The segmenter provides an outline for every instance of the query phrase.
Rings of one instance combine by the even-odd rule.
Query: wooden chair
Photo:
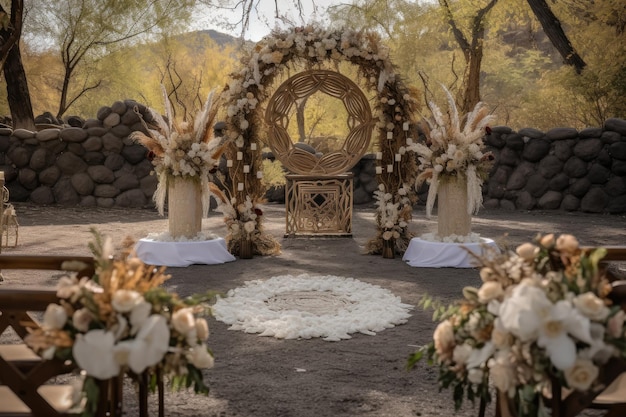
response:
[[[626,360],[619,358],[613,358],[600,369],[599,381],[603,388],[595,391],[584,392],[565,390],[556,378],[552,382],[551,398],[546,399],[546,403],[551,409],[552,417],[574,417],[580,414],[584,409],[598,409],[607,410],[603,417],[626,417]],[[620,305],[626,312],[626,281],[620,277],[608,274],[613,288],[610,297],[614,303]],[[626,247],[618,246],[608,246],[606,256],[602,259],[601,266],[606,269],[613,262],[626,262]],[[495,417],[515,417],[516,413],[505,394],[498,391],[496,405]],[[593,248],[583,248],[583,250],[590,250]]]
[[[4,343],[0,342],[0,417],[23,417],[27,416],[56,417],[79,416],[83,410],[73,410],[71,398],[73,386],[59,384],[45,384],[51,378],[77,370],[74,364],[63,362],[57,359],[43,360],[24,343]],[[16,287],[1,286],[0,291],[0,337],[10,326],[22,340],[28,333],[28,328],[36,328],[38,323],[29,313],[45,311],[49,303],[59,303],[56,291],[48,288]],[[0,254],[0,270],[42,270],[76,272],[78,277],[92,277],[96,270],[93,257],[68,256],[8,255]],[[123,415],[123,376],[100,382],[100,401],[98,408],[97,417],[117,417]],[[148,374],[132,377],[138,386],[139,417],[148,417]],[[164,417],[164,386],[160,375],[157,379],[158,397],[158,417]]]

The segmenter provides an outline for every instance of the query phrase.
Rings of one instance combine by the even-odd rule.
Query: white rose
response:
[[[171,319],[173,328],[182,335],[186,335],[193,329],[195,329],[195,318],[193,314],[192,308],[188,307],[177,310],[174,312]]]
[[[581,391],[585,391],[589,389],[591,385],[597,378],[600,370],[595,366],[591,360],[585,359],[577,358],[573,366],[564,371],[564,376],[569,388]]]
[[[72,322],[75,328],[81,332],[87,332],[89,328],[89,324],[92,322],[93,316],[91,312],[87,308],[83,308],[75,311],[72,317]]]
[[[471,383],[478,384],[482,383],[483,382],[484,372],[480,369],[477,368],[473,368],[468,371],[468,379]]]
[[[599,321],[604,321],[608,316],[610,312],[609,308],[604,303],[601,299],[591,292],[587,292],[576,297],[572,301],[575,307],[584,315],[592,320]]]
[[[490,301],[498,298],[504,294],[504,291],[501,284],[496,281],[488,281],[483,283],[483,284],[478,291],[478,298],[481,303],[487,303]]]
[[[255,229],[255,222],[253,221],[249,221],[245,223],[244,224],[244,230],[248,233],[252,233]]]
[[[203,341],[209,338],[209,331],[208,322],[203,318],[198,318],[195,322],[196,331],[198,339]]]
[[[125,313],[129,312],[139,303],[144,300],[140,293],[132,290],[126,290],[122,289],[116,291],[113,296],[111,302],[112,306],[114,310],[121,313]]]
[[[98,379],[105,380],[118,375],[120,371],[120,366],[116,361],[114,355],[114,348],[115,338],[113,333],[100,329],[88,331],[85,335],[78,334],[72,350],[74,358],[79,367],[85,371],[89,375]]]
[[[212,355],[208,350],[206,344],[202,343],[192,348],[186,356],[191,364],[198,368],[205,369],[212,368],[214,365],[214,359]]]
[[[472,347],[464,343],[463,344],[455,346],[453,352],[452,357],[453,361],[457,364],[465,364],[469,358],[472,351]]]
[[[56,304],[49,304],[47,307],[43,317],[43,327],[50,329],[62,329],[65,325],[67,321],[68,317],[67,313],[64,308],[60,305]]]

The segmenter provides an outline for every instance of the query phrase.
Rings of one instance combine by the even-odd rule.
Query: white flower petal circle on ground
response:
[[[350,334],[358,332],[370,335],[406,322],[410,316],[409,311],[414,307],[401,302],[400,298],[385,289],[350,278],[334,276],[315,276],[307,274],[302,274],[297,276],[287,275],[273,277],[267,280],[259,280],[249,281],[242,287],[229,291],[227,297],[218,299],[213,308],[213,314],[217,320],[232,325],[229,329],[286,339],[306,339],[321,337],[327,341],[337,341],[351,338]]]

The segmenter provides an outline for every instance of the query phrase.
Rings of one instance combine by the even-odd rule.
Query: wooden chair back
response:
[[[79,415],[82,410],[73,408],[73,386],[60,384],[46,384],[49,380],[60,375],[71,373],[75,368],[74,364],[57,359],[43,360],[23,343],[17,343],[7,335],[2,336],[8,328],[12,328],[21,340],[29,334],[28,329],[38,327],[38,322],[31,314],[45,311],[49,304],[59,302],[55,290],[48,288],[22,287],[9,287],[5,284],[0,289],[0,367],[0,417],[27,416],[39,416],[54,417]],[[9,255],[0,254],[0,270],[49,270],[77,272],[78,276],[91,276],[94,272],[94,259],[89,257]],[[100,415],[104,416],[111,408],[108,404],[109,395],[101,396]],[[103,383],[101,389],[108,393],[108,383]]]
[[[60,417],[80,415],[80,411],[70,410],[67,398],[73,388],[66,385],[44,385],[50,378],[76,370],[75,366],[58,360],[43,360],[23,343],[15,344],[3,344],[2,333],[10,326],[22,340],[28,333],[28,328],[36,328],[38,324],[29,313],[36,312],[44,312],[50,303],[59,303],[56,291],[48,288],[16,287],[1,286],[0,291],[0,385],[0,406],[0,417],[22,417],[27,416]],[[95,272],[94,258],[83,256],[29,255],[12,255],[0,254],[0,270],[41,270],[75,272],[78,277],[92,277]],[[117,417],[123,415],[123,376],[100,382],[100,400],[96,417]],[[148,417],[149,374],[145,373],[133,378],[138,387],[139,417]],[[157,373],[158,405],[158,417],[164,417],[164,386],[162,376]]]

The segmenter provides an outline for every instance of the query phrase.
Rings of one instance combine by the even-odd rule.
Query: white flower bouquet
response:
[[[435,307],[435,318],[441,320],[434,333],[432,342],[418,350],[408,361],[411,367],[424,356],[439,368],[439,381],[441,388],[453,388],[455,405],[459,408],[465,396],[472,401],[478,397],[486,402],[490,401],[490,382],[502,393],[506,393],[517,408],[518,417],[548,415],[543,399],[551,394],[552,381],[558,381],[563,387],[583,392],[600,388],[598,380],[600,368],[613,357],[626,358],[625,313],[618,305],[613,305],[609,297],[612,288],[598,264],[607,251],[601,248],[585,251],[581,249],[575,237],[568,235],[555,236],[551,235],[538,236],[535,242],[519,246],[515,252],[481,259],[483,266],[479,274],[484,284],[479,288],[464,288],[465,299],[453,305]],[[424,297],[422,307],[433,306],[433,299]]]
[[[95,413],[100,393],[94,379],[105,380],[127,373],[134,377],[141,376],[155,378],[157,371],[169,380],[173,388],[194,386],[195,393],[208,394],[209,389],[204,383],[201,370],[213,367],[213,356],[206,343],[209,333],[208,325],[204,316],[209,310],[203,303],[209,296],[181,299],[160,285],[170,277],[164,274],[164,267],[159,269],[146,265],[128,250],[118,258],[114,257],[110,239],[104,239],[94,230],[95,241],[90,245],[96,260],[96,272],[90,279],[71,276],[60,278],[57,291],[61,304],[50,304],[44,314],[42,326],[32,331],[25,339],[26,343],[45,359],[57,358],[74,361],[87,376],[83,384],[83,395],[88,416]]]

